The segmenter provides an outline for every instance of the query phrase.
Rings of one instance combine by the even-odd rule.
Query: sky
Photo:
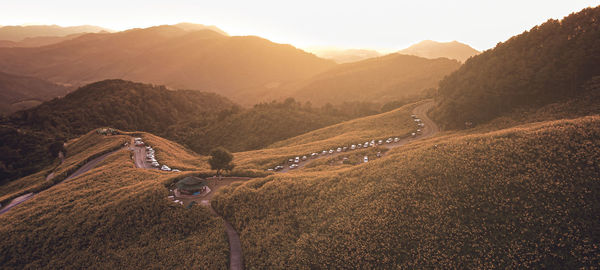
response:
[[[275,0],[254,0],[232,1],[226,0],[204,1],[180,0],[163,1],[149,0],[106,0],[98,1],[76,0],[0,0],[0,25],[45,24],[55,24],[63,26],[84,25],[95,25],[117,30],[183,22],[189,22],[217,26],[232,35],[257,35],[279,43],[291,44],[301,48],[317,47],[362,48],[389,51],[401,49],[423,40],[450,41],[456,40],[470,45],[479,50],[488,49],[505,40],[551,18],[558,19],[587,7],[600,5],[600,0],[454,0],[389,1],[371,0],[307,0],[297,1]]]

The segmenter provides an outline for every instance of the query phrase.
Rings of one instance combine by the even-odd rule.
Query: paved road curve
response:
[[[433,107],[434,103],[433,101],[423,104],[418,106],[413,109],[412,114],[416,115],[421,119],[425,126],[422,130],[421,134],[413,138],[409,137],[401,140],[395,143],[385,144],[385,143],[379,146],[391,149],[402,146],[410,142],[427,138],[433,136],[439,132],[438,126],[428,117],[426,113]],[[311,162],[318,159],[330,157],[334,157],[340,155],[348,153],[348,152],[336,152],[332,154],[320,155],[315,158],[308,159],[307,161],[302,161],[298,163],[298,167],[295,169],[290,169],[288,165],[284,165],[284,169],[277,172],[280,173],[284,173],[288,172],[292,170],[297,170],[305,166]]]
[[[102,155],[98,157],[93,159],[85,164],[65,179],[62,181],[54,185],[55,186],[65,182],[78,176],[94,168],[102,161],[107,157],[116,152],[120,150],[120,149]],[[23,195],[14,199],[5,207],[0,210],[0,215],[1,215],[15,207],[20,204],[33,198],[33,197],[38,194],[34,193],[30,193]]]

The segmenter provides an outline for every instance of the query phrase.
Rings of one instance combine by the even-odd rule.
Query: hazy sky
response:
[[[116,30],[182,22],[190,22],[214,25],[233,35],[257,35],[281,43],[287,43],[300,47],[323,46],[334,46],[351,48],[400,49],[424,39],[443,41],[459,40],[480,50],[491,48],[497,43],[526,30],[551,18],[560,18],[589,6],[600,6],[600,0],[494,0],[424,0],[420,1],[338,0],[333,1],[317,0],[287,1],[283,0],[203,1],[179,0],[164,1],[150,0],[101,0],[96,1],[70,0],[0,0],[0,25],[41,24],[57,24],[63,26],[87,24],[102,26]]]

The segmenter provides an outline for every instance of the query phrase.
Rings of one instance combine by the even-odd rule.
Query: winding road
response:
[[[417,115],[422,121],[425,125],[422,129],[422,133],[414,137],[410,137],[402,139],[397,142],[388,144],[383,144],[378,147],[384,147],[388,149],[391,149],[399,147],[416,140],[421,140],[433,136],[439,132],[439,127],[427,116],[427,112],[433,107],[434,103],[433,101],[422,104],[416,107],[412,110],[412,114]],[[348,151],[344,152],[335,152],[331,154],[324,155],[320,155],[314,158],[311,158],[305,161],[298,162],[298,167],[294,169],[290,169],[288,165],[284,165],[284,169],[276,172],[279,173],[286,173],[293,170],[298,170],[305,166],[311,162],[323,158],[334,157],[340,155],[348,153]]]
[[[52,187],[60,184],[77,177],[82,174],[96,167],[99,163],[112,154],[120,150],[111,151],[93,159],[86,163],[66,178],[60,182],[52,186]],[[38,194],[45,191],[41,191],[38,193],[28,193],[13,199],[10,203],[0,210],[0,215],[1,215],[10,210],[18,205],[27,201],[33,198]]]

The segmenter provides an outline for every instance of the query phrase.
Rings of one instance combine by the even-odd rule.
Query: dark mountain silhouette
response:
[[[362,101],[385,102],[417,97],[423,95],[427,89],[434,88],[443,77],[459,68],[460,64],[458,61],[446,59],[429,59],[413,56],[397,54],[391,54],[381,57],[369,59],[354,63],[342,64],[307,81],[292,95],[300,100],[308,100],[316,104],[323,104],[328,102],[334,104],[349,101]]]
[[[115,33],[87,34],[75,39],[39,48],[0,48],[0,71],[37,77],[58,83],[80,85],[106,79],[118,78],[166,85],[173,88],[194,89],[215,92],[234,99],[243,94],[242,101],[248,104],[255,104],[263,91],[279,91],[278,86],[308,78],[336,65],[331,61],[322,59],[288,45],[277,44],[255,36],[239,36],[229,37],[210,30],[187,31],[175,26],[161,26],[142,29],[136,29]]]
[[[88,25],[78,26],[63,27],[55,25],[30,25],[28,26],[8,26],[0,27],[0,40],[5,40],[18,42],[26,38],[41,37],[45,36],[48,37],[58,37],[82,33],[95,33],[105,31],[111,31],[101,27]]]
[[[462,128],[465,122],[482,123],[517,109],[525,109],[538,108],[551,103],[564,102],[574,98],[583,99],[598,98],[598,88],[591,78],[600,75],[600,7],[586,9],[570,15],[562,20],[550,20],[504,42],[499,44],[494,48],[470,59],[457,71],[449,76],[441,82],[437,99],[438,103],[433,115],[448,128]]]
[[[433,59],[443,57],[458,60],[462,62],[466,61],[470,57],[481,53],[468,45],[456,41],[448,42],[438,42],[429,40],[425,40],[409,47],[404,49],[397,52],[401,54],[413,55]]]
[[[0,72],[0,114],[9,114],[18,110],[26,109],[38,105],[44,101],[60,96],[67,95],[69,88],[36,78],[16,75]]]

